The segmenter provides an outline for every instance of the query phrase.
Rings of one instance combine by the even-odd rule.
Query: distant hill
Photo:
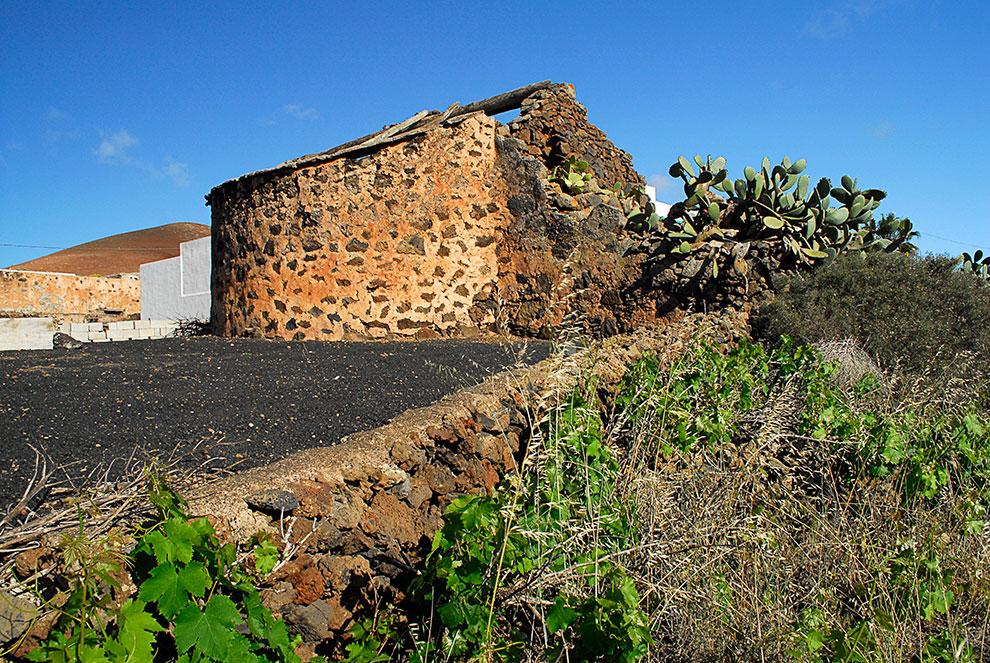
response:
[[[64,272],[85,275],[106,275],[138,272],[141,264],[178,256],[180,243],[210,235],[210,226],[197,223],[179,222],[147,229],[123,233],[85,243],[9,267],[13,269],[54,272]]]

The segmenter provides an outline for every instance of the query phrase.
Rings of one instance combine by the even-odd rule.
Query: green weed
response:
[[[441,645],[446,654],[458,659],[517,660],[535,648],[584,660],[635,661],[645,656],[652,638],[635,584],[613,555],[633,543],[634,528],[628,508],[617,488],[619,465],[612,451],[604,444],[601,413],[576,393],[568,404],[552,411],[542,425],[540,441],[534,444],[530,470],[489,496],[469,495],[455,499],[445,512],[445,525],[436,535],[420,588],[424,600],[435,606],[442,628]]]
[[[70,541],[63,549],[66,561],[80,570],[71,580],[70,597],[60,609],[60,618],[48,639],[27,656],[31,661],[101,663],[150,663],[157,660],[174,660],[184,663],[205,661],[274,662],[296,663],[300,660],[294,652],[300,638],[291,638],[284,624],[262,605],[255,579],[238,565],[235,546],[220,543],[212,526],[205,518],[190,519],[178,495],[158,483],[151,497],[159,516],[136,533],[136,543],[127,554],[106,552],[114,547],[83,550],[79,540]],[[127,570],[137,589],[136,595],[115,608],[112,590],[120,585],[121,572]],[[261,543],[256,549],[256,568],[264,572],[274,566],[272,544]]]

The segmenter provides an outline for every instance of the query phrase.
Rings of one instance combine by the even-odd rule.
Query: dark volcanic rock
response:
[[[271,514],[290,513],[299,506],[299,501],[291,492],[284,490],[266,490],[245,497],[245,502],[253,509]]]
[[[54,348],[57,348],[71,350],[81,348],[83,343],[69,335],[61,332],[56,332],[53,338],[53,344]]]
[[[4,591],[0,591],[0,643],[9,643],[20,637],[28,628],[36,617],[38,612],[37,606],[22,596],[14,596]]]
[[[318,642],[327,638],[330,634],[329,624],[333,609],[328,601],[320,600],[308,605],[290,605],[283,612],[284,621],[300,634],[306,642]]]

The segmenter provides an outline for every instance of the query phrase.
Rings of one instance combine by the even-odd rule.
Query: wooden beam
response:
[[[529,85],[462,106],[455,114],[455,116],[481,111],[490,116],[519,108],[523,100],[535,92],[553,86],[552,82],[548,80]]]

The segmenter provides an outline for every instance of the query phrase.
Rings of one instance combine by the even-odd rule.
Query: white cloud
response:
[[[45,114],[46,126],[44,130],[44,137],[47,142],[53,144],[65,140],[70,140],[80,137],[81,133],[71,115],[67,112],[61,109],[54,107],[49,107]]]
[[[172,180],[177,186],[184,187],[189,185],[190,181],[190,176],[187,164],[176,161],[170,156],[165,156],[164,165],[161,170],[161,173]]]
[[[142,171],[155,178],[168,178],[177,186],[184,187],[190,184],[190,174],[187,164],[176,160],[170,155],[166,155],[160,165],[131,154],[131,150],[141,142],[125,128],[116,132],[108,134],[102,134],[101,143],[92,151],[100,163],[111,165],[124,165]]]
[[[139,141],[131,134],[126,130],[121,130],[108,135],[104,134],[100,144],[93,152],[102,163],[132,163],[133,159],[128,153],[129,149],[137,145]]]
[[[299,104],[286,104],[266,118],[264,117],[258,120],[258,125],[268,127],[277,125],[287,117],[302,121],[313,121],[319,119],[320,114],[317,109]]]
[[[69,119],[70,117],[66,111],[53,107],[49,107],[46,116],[47,120],[51,122],[61,122]]]
[[[837,39],[849,33],[855,23],[867,18],[877,11],[879,2],[873,0],[849,0],[842,2],[834,3],[833,6],[821,9],[808,20],[804,27],[805,34],[823,40]]]
[[[297,104],[287,104],[282,107],[282,112],[300,120],[313,120],[319,118],[319,113],[315,108],[307,107]]]
[[[666,201],[683,199],[683,183],[680,179],[671,177],[665,173],[663,174],[652,174],[647,177],[647,183],[655,187],[657,199]]]

